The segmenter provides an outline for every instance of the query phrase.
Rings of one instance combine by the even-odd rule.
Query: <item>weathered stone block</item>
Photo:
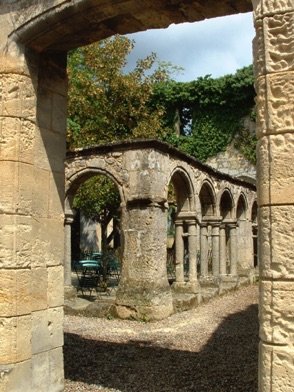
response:
[[[49,265],[59,265],[63,259],[64,255],[64,236],[63,219],[43,219],[39,218],[37,222],[34,219],[32,222],[32,239],[33,237],[32,245],[31,260],[33,268],[38,267]]]
[[[31,269],[18,269],[20,270],[16,270],[16,276],[17,298],[17,305],[16,314],[19,315],[23,315],[30,314],[31,312],[33,299],[31,295],[31,282],[32,276]]]
[[[294,247],[293,237],[294,223],[294,206],[288,205],[284,206],[260,207],[259,228],[259,260],[261,260],[260,267],[260,276],[277,278],[290,279],[294,279],[294,265],[293,261]]]
[[[33,162],[34,152],[33,154],[34,149],[35,129],[35,123],[34,125],[31,121],[25,120],[21,120],[21,124],[19,142],[19,155],[20,159],[22,162],[32,164]]]
[[[260,331],[260,336],[263,341],[277,345],[293,346],[294,336],[294,293],[293,295],[294,285],[292,282],[273,282],[261,282],[260,287],[260,320],[261,324]]]
[[[16,315],[16,302],[17,294],[16,279],[16,275],[14,270],[4,270],[0,269],[0,279],[1,283],[0,288],[0,317],[7,317]]]
[[[50,379],[49,362],[49,352],[40,352],[42,353],[38,353],[32,357],[32,382],[31,391],[34,392],[39,392],[45,389],[44,388],[49,388],[50,391]]]
[[[30,269],[24,269],[10,270],[4,269],[6,270],[0,270],[0,275],[2,284],[0,288],[0,315],[3,316],[26,315],[31,312],[34,299],[32,296],[31,282],[32,274]]]
[[[294,49],[293,31],[294,17],[294,13],[278,14],[271,17],[266,17],[264,20],[264,37],[265,47],[264,47],[266,62],[266,72],[275,72],[294,71],[294,59],[293,55]]]
[[[48,282],[47,275],[48,277],[47,268],[32,268],[31,289],[32,300],[31,301],[32,311],[43,310],[47,308],[48,304],[48,293],[47,295],[48,289]]]
[[[293,9],[293,5],[292,0],[253,0],[254,9],[257,16],[261,17],[259,16],[271,15],[275,13],[282,13],[290,11],[294,10]]]
[[[1,366],[1,377],[0,375],[1,392],[18,392],[31,391],[31,360],[26,361],[22,362],[11,365],[5,365]]]
[[[256,127],[257,131],[256,133],[258,138],[261,138],[266,132],[268,127],[267,122],[268,121],[267,114],[267,108],[266,93],[267,95],[266,86],[266,78],[264,77],[259,77],[255,82],[255,86],[257,94],[256,103],[256,110],[257,114],[256,119]]]
[[[6,74],[0,76],[2,82],[0,88],[2,91],[2,115],[9,117],[20,117],[35,120],[36,102],[36,97],[33,84],[31,78],[23,75],[18,74]]]
[[[30,246],[31,240],[31,218],[23,216],[1,215],[0,218],[0,232],[2,240],[2,245],[0,249],[0,256],[1,266],[5,268],[25,268],[29,266],[31,259],[30,260],[31,252]]]
[[[50,336],[49,323],[48,316],[48,310],[37,311],[32,313],[32,338],[31,342],[32,346],[32,354],[36,354],[48,351],[51,346],[51,341]]]
[[[52,392],[58,392],[63,391],[64,387],[64,381],[63,360],[63,351],[61,347],[59,347],[49,352],[49,357],[50,379],[50,383],[52,390]]]
[[[16,338],[16,334],[17,322],[15,316],[10,318],[0,318],[0,333],[1,341],[0,360],[0,364],[7,364],[16,362],[16,349],[17,345]]]
[[[39,217],[37,218],[44,217],[48,217],[49,198],[50,186],[50,172],[46,170],[37,168],[35,166],[34,170],[33,183],[31,184],[33,191],[33,199],[32,208],[34,216]]]
[[[14,118],[7,118],[5,117],[0,119],[0,124],[1,146],[1,155],[3,160],[17,160],[18,156],[19,148],[19,143],[20,123],[20,119]]]
[[[265,204],[286,204],[293,203],[294,185],[294,169],[293,165],[289,165],[289,156],[292,156],[294,152],[294,134],[286,133],[288,134],[274,135],[262,138],[259,142],[258,155],[259,160],[258,165],[258,195],[259,205],[261,206]]]
[[[277,133],[290,131],[294,132],[294,119],[293,115],[294,97],[294,72],[277,74],[267,76],[267,93],[268,127],[267,132],[273,133]]]
[[[63,346],[63,308],[61,305],[60,307],[54,308],[49,308],[47,313],[48,315],[48,327],[50,338],[50,349],[54,349]]]
[[[32,228],[31,229],[32,218],[29,216],[16,216],[14,221],[15,229],[14,237],[15,245],[15,260],[16,264],[15,264],[17,268],[26,268],[30,267],[31,259],[32,256],[31,251],[32,236],[31,238]]]
[[[64,293],[64,283],[63,270],[63,266],[57,266],[53,267],[48,267],[48,306],[51,307],[61,306],[63,305]]]
[[[52,127],[51,129],[55,132],[60,133],[64,136],[66,133],[66,129],[67,107],[67,95],[65,95],[53,94],[52,119]]]
[[[266,392],[270,391],[277,392],[281,391],[286,392],[291,392],[293,389],[293,374],[294,370],[293,357],[294,351],[286,347],[270,346],[264,343],[261,343],[259,353],[259,392]]]
[[[31,323],[30,316],[23,316],[21,317],[0,318],[0,323],[1,348],[0,353],[0,364],[6,364],[13,363],[25,360],[31,358],[31,346],[30,342],[31,334]]]
[[[0,211],[3,213],[15,213],[17,206],[18,196],[19,198],[18,192],[19,164],[18,162],[8,161],[0,161],[0,180],[1,188]]]
[[[52,125],[52,107],[53,95],[52,91],[50,91],[39,86],[38,91],[38,97],[37,118],[37,123],[39,127],[45,129],[50,130]]]
[[[33,188],[32,186],[28,186],[28,184],[32,184],[34,175],[33,166],[29,164],[23,163],[19,165],[19,182],[17,206],[17,212],[22,215],[28,215],[32,212]]]
[[[20,317],[17,318],[16,335],[16,362],[19,362],[24,361],[30,359],[32,354],[31,343],[31,317],[29,314],[28,316],[24,316]]]
[[[64,192],[64,173],[56,173],[53,175],[51,175],[49,180],[50,182],[49,206],[49,208],[48,213],[50,217],[57,219],[63,219],[64,215],[64,201],[65,197]]]
[[[38,168],[48,171],[51,171],[59,173],[64,173],[65,146],[64,136],[62,134],[50,131],[45,128],[40,128],[40,134],[36,138],[36,144],[34,160]]]

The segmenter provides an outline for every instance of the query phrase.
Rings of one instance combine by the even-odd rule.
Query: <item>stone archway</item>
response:
[[[293,332],[290,302],[294,292],[293,245],[292,237],[294,217],[293,198],[293,165],[289,164],[289,159],[293,154],[293,108],[294,104],[293,81],[293,21],[294,7],[292,1],[255,0],[251,1],[215,1],[205,2],[180,0],[172,4],[167,1],[145,1],[143,5],[134,0],[115,3],[97,0],[58,1],[46,2],[21,0],[16,2],[2,2],[0,8],[0,34],[1,122],[4,147],[1,151],[1,294],[2,335],[5,343],[2,348],[0,359],[4,367],[3,391],[9,391],[14,384],[14,390],[43,390],[45,385],[53,391],[61,391],[63,387],[62,356],[63,236],[63,160],[65,155],[66,85],[66,50],[117,33],[125,33],[155,27],[164,27],[173,22],[194,21],[217,16],[254,10],[255,27],[257,33],[254,45],[258,122],[258,195],[260,234],[260,324],[260,391],[269,391],[275,388],[286,392],[293,383]],[[55,334],[49,334],[44,325],[54,325]],[[19,297],[20,291],[25,292],[26,304]],[[280,315],[274,325],[270,322],[276,314]],[[41,281],[43,289],[40,295],[38,287]],[[26,374],[21,379],[18,374]],[[286,367],[288,372],[280,371]]]
[[[196,293],[198,289],[197,274],[197,224],[198,226],[196,211],[195,192],[191,177],[188,172],[179,166],[171,174],[170,182],[172,183],[176,198],[175,229],[175,281],[172,288],[176,291],[186,290]],[[186,283],[184,276],[186,271],[188,281]]]

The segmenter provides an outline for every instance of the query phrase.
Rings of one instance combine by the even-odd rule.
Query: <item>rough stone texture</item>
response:
[[[293,201],[292,182],[288,188],[286,177],[288,173],[292,179],[290,155],[287,163],[285,149],[292,154],[291,137],[287,134],[293,134],[293,18],[294,6],[292,0],[228,0],[218,1],[180,0],[175,2],[152,0],[140,2],[133,0],[115,2],[100,0],[78,1],[54,0],[45,3],[38,0],[1,1],[0,10],[0,151],[1,155],[0,174],[1,199],[0,204],[0,267],[9,283],[13,277],[8,278],[9,270],[17,272],[20,268],[24,269],[24,283],[28,269],[61,266],[63,258],[63,231],[62,206],[64,195],[62,183],[63,161],[65,154],[65,104],[66,98],[65,51],[117,33],[129,33],[156,27],[165,27],[172,23],[201,20],[206,18],[249,11],[253,8],[257,37],[254,43],[254,57],[257,94],[257,133],[262,147],[261,162],[258,167],[258,176],[262,183],[260,199],[262,234],[260,245],[262,281],[292,280],[293,253],[291,247],[293,227],[281,212],[289,214],[293,222]],[[28,332],[20,341],[20,326],[33,318],[32,314],[20,315],[15,313],[27,312],[27,303],[17,302],[18,290],[13,290],[11,296],[4,287],[1,294],[5,315],[1,317],[1,363],[7,366],[1,387],[4,392],[21,390],[38,391],[45,389],[52,391],[62,391],[62,349],[53,347],[35,356],[30,354],[31,340]],[[293,348],[291,342],[281,347],[262,341],[260,359],[260,391],[290,391],[293,383]],[[292,300],[292,289],[283,291],[283,302],[278,295],[272,297],[273,309]],[[279,324],[290,330],[286,313],[282,310],[279,314]],[[121,176],[122,184],[128,182],[128,172]],[[261,292],[261,302],[267,295],[268,288]],[[261,313],[261,320],[267,316],[265,308]],[[31,294],[35,293],[36,283],[32,283]],[[38,308],[43,306],[43,299],[37,301]],[[276,193],[273,188],[268,190],[272,183],[278,188]],[[34,324],[34,333],[38,336],[38,326]],[[158,195],[158,189],[154,185],[154,195]],[[39,309],[42,314],[47,317],[46,310]],[[183,207],[186,212],[189,206],[188,202]],[[199,172],[194,174],[201,180]],[[44,189],[36,187],[36,183]]]
[[[259,177],[258,185],[259,191],[258,201],[260,206],[270,204],[288,204],[293,196],[294,192],[294,170],[293,165],[289,165],[289,157],[293,156],[294,150],[294,133],[285,133],[287,134],[274,135],[263,137],[259,142],[259,165],[263,170]]]
[[[231,143],[224,152],[220,152],[214,157],[207,159],[206,163],[217,170],[235,177],[239,178],[255,183],[256,177],[256,169],[255,165],[249,162],[239,151],[235,149]]]
[[[294,244],[292,238],[294,226],[294,206],[290,205],[283,206],[261,207],[260,210],[259,243],[259,257],[263,256],[263,262],[260,266],[260,276],[262,277],[278,279],[294,279],[294,263],[291,262],[294,250]]]
[[[71,202],[75,191],[83,179],[97,172],[111,176],[118,187],[121,198],[121,228],[123,245],[122,268],[120,283],[116,298],[116,315],[122,318],[135,318],[152,320],[166,317],[173,312],[172,295],[166,273],[166,235],[168,184],[172,180],[178,199],[177,217],[183,230],[183,221],[188,227],[185,235],[189,238],[190,267],[189,281],[185,283],[179,274],[172,288],[173,291],[197,294],[200,289],[197,281],[196,266],[197,249],[200,250],[197,229],[203,218],[199,196],[204,183],[209,181],[214,194],[215,214],[219,214],[222,208],[222,196],[226,191],[232,207],[231,220],[225,219],[223,225],[234,224],[236,239],[235,245],[239,251],[239,256],[234,257],[237,249],[230,252],[234,261],[238,260],[238,272],[247,275],[253,270],[252,209],[256,196],[254,186],[214,170],[165,143],[152,140],[115,143],[68,152],[66,163],[66,212],[71,220]],[[210,225],[217,224],[210,234],[219,239],[219,226],[225,217],[219,216],[210,216],[205,222]],[[219,241],[213,246],[216,263],[214,274],[219,274]],[[182,232],[175,242],[180,257],[184,253]],[[71,253],[67,250],[66,273],[70,274]],[[180,259],[178,266],[179,271],[184,269]],[[194,256],[195,270],[192,274]],[[236,230],[237,220],[240,227]],[[66,241],[70,242],[70,233]],[[70,282],[70,276],[64,279]]]

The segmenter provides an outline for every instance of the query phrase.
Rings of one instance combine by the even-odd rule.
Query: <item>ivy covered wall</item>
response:
[[[201,77],[194,81],[186,83],[177,82],[170,80],[154,85],[153,105],[161,105],[164,109],[164,114],[162,122],[166,130],[164,140],[204,162],[210,157],[214,156],[225,149],[233,140],[235,145],[249,161],[256,163],[255,153],[256,137],[244,125],[244,117],[254,120],[255,96],[253,70],[252,65],[239,70],[233,75],[228,75],[214,79],[209,76]]]

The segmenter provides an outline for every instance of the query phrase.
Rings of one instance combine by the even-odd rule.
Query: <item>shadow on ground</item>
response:
[[[257,385],[258,359],[258,317],[257,305],[251,305],[245,311],[228,316],[220,325],[206,345],[198,352],[193,347],[193,342],[191,342],[191,351],[183,351],[157,346],[144,341],[130,341],[124,344],[92,340],[86,339],[74,334],[66,333],[64,350],[65,364],[65,378],[74,381],[79,381],[89,384],[101,385],[106,388],[113,388],[125,392],[137,391],[142,392],[177,392],[184,391],[211,392],[255,392],[259,389]]]

